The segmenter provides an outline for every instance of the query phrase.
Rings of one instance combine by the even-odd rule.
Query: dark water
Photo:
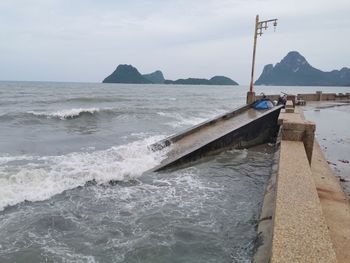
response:
[[[250,262],[254,246],[256,221],[259,215],[264,188],[271,169],[272,147],[267,145],[247,150],[231,150],[195,163],[191,167],[168,173],[143,173],[160,162],[164,153],[152,153],[147,146],[161,139],[214,116],[244,104],[246,87],[134,85],[114,85],[71,83],[0,82],[0,262]],[[285,87],[259,87],[268,93],[288,92]],[[111,179],[121,182],[112,186],[107,183]],[[85,184],[94,179],[97,185]],[[308,88],[311,92],[321,88]]]

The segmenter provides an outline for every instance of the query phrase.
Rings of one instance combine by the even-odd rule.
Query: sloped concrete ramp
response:
[[[156,167],[151,171],[158,171],[196,160],[210,153],[221,150],[228,147],[240,148],[244,148],[264,143],[275,137],[278,130],[277,120],[282,106],[277,106],[271,109],[265,110],[257,110],[252,108],[251,105],[246,105],[232,111],[207,121],[152,145],[152,150],[160,150],[166,147],[169,147],[166,158]]]

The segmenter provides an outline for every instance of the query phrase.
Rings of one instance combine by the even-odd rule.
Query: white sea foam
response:
[[[192,116],[190,117],[184,117],[182,114],[178,113],[170,112],[172,113],[157,112],[158,115],[170,118],[172,121],[165,123],[168,125],[175,128],[185,126],[195,125],[200,123],[206,120],[206,118]]]
[[[17,156],[13,156],[6,154],[1,156],[0,157],[0,165],[1,165],[14,161],[29,161],[34,159],[34,157],[32,156],[25,155]]]
[[[169,125],[175,128],[185,126],[197,125],[198,124],[205,121],[207,118],[196,117],[192,116],[193,117],[188,117],[186,118],[179,114],[175,114],[177,115],[176,118],[177,120],[167,123]]]
[[[49,118],[58,118],[62,120],[67,119],[75,118],[84,113],[88,113],[93,114],[100,111],[100,109],[98,108],[74,108],[72,109],[68,109],[59,111],[51,112],[43,112],[29,111],[27,112],[36,116],[43,116]]]
[[[147,146],[163,138],[163,136],[155,136],[127,144],[110,148],[106,150],[90,152],[76,152],[65,155],[40,157],[38,156],[6,156],[0,157],[0,162],[2,165],[0,168],[0,211],[7,207],[25,201],[38,201],[47,199],[66,190],[80,186],[93,179],[100,183],[105,183],[111,180],[126,180],[137,177],[147,170],[152,168],[158,164],[164,155],[163,151],[155,152],[151,151]],[[26,159],[26,164],[19,166],[10,164],[14,161],[22,161]]]
[[[165,116],[171,118],[169,119],[173,119],[172,121],[165,123],[168,125],[175,128],[185,126],[191,126],[199,124],[220,114],[224,113],[224,111],[217,110],[210,112],[202,113],[196,116],[191,116],[178,113],[174,112],[165,113],[163,112],[158,112],[157,114],[161,116]]]

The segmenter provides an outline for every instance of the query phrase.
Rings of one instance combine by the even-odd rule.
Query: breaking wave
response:
[[[57,118],[63,120],[67,119],[71,119],[79,117],[83,115],[92,115],[98,112],[100,112],[100,109],[98,108],[72,108],[74,109],[70,109],[52,112],[42,112],[30,111],[26,113],[28,113],[36,116],[40,116],[50,118]]]
[[[66,155],[56,156],[0,156],[0,211],[7,207],[26,201],[41,201],[49,198],[66,190],[75,188],[79,186],[83,186],[86,182],[94,180],[99,184],[103,184],[113,180],[121,181],[139,177],[144,172],[159,164],[164,155],[163,151],[154,152],[148,148],[149,145],[163,138],[163,136],[154,136],[124,145],[112,147],[105,150],[90,152],[74,152]],[[20,161],[21,165],[17,165]]]

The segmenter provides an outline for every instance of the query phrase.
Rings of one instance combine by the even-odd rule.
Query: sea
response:
[[[138,85],[124,84],[38,82],[4,82],[0,83],[0,262],[153,262],[250,262],[258,239],[256,230],[264,192],[272,167],[275,145],[268,144],[248,149],[228,149],[214,156],[207,157],[188,166],[166,172],[148,172],[166,156],[166,150],[154,152],[149,148],[151,144],[199,123],[243,105],[245,101],[247,86]],[[263,92],[267,94],[314,92],[320,90],[327,92],[350,92],[350,87],[282,87],[256,86],[256,94]],[[349,108],[343,107],[344,116],[350,119]],[[340,133],[346,142],[349,133]],[[310,108],[310,116],[315,113]]]

